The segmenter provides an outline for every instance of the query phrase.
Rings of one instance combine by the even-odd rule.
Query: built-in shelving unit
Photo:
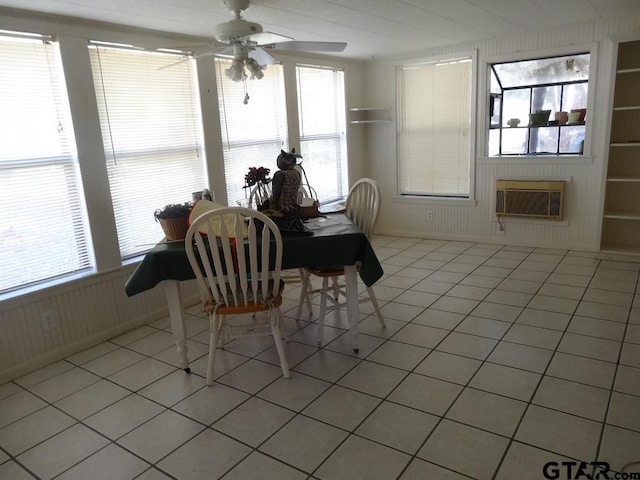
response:
[[[390,122],[390,118],[389,109],[369,107],[365,107],[361,108],[349,108],[349,123],[354,124],[366,124]]]
[[[636,41],[622,42],[618,45],[618,54],[611,128],[607,177],[601,245],[601,251],[640,255],[640,87],[640,40]]]

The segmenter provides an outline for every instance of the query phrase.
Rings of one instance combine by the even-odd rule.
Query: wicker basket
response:
[[[183,217],[181,218],[174,218],[164,219],[160,218],[158,220],[165,234],[167,240],[181,240],[185,238],[188,228],[187,217]]]
[[[310,219],[319,217],[319,203],[316,199],[312,205],[306,206],[300,206],[298,210],[300,218],[304,220],[305,219]]]

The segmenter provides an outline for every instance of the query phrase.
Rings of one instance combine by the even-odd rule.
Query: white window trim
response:
[[[489,129],[488,104],[488,99],[490,80],[490,65],[495,63],[514,62],[530,59],[569,55],[588,52],[590,55],[588,84],[590,87],[596,84],[598,44],[594,43],[578,44],[550,49],[522,52],[517,52],[495,56],[483,57],[479,63],[479,67],[485,74],[479,76],[478,89],[478,107],[477,111],[482,120],[477,122],[478,131],[477,138],[483,139],[482,146],[477,150],[483,154],[481,158],[496,159],[502,159],[506,164],[524,160],[528,162],[535,159],[537,164],[542,157],[531,155],[524,155],[516,157],[510,155],[500,156],[488,156]],[[586,138],[582,155],[545,155],[544,157],[554,158],[556,162],[567,163],[575,163],[570,159],[579,159],[579,163],[584,163],[588,159],[592,159],[593,129],[594,121],[587,121],[585,127],[585,134]],[[587,103],[587,112],[594,112],[595,93],[593,88],[589,88]]]

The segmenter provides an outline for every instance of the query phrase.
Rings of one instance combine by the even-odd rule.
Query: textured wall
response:
[[[395,102],[394,68],[397,64],[435,55],[474,51],[478,53],[478,69],[477,118],[475,169],[471,186],[475,191],[475,202],[463,202],[400,198],[397,193],[395,122],[350,126],[367,129],[367,174],[379,181],[383,195],[383,207],[377,229],[378,233],[423,237],[459,239],[595,251],[599,249],[604,186],[604,175],[608,153],[607,142],[610,118],[613,65],[612,56],[614,41],[623,36],[640,36],[640,15],[538,32],[529,32],[479,43],[416,52],[398,57],[372,60],[367,66],[367,106],[389,108],[393,117]],[[589,144],[585,146],[587,155],[583,158],[553,158],[507,159],[485,158],[485,104],[487,100],[484,83],[487,62],[516,56],[552,54],[575,45],[595,47],[592,59],[592,82],[589,88],[595,93],[589,106],[588,123]],[[506,219],[505,235],[497,235],[497,225],[493,214],[495,181],[499,178],[568,179],[565,203],[565,222],[516,219]]]

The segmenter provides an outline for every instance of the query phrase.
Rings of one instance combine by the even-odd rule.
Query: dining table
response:
[[[360,319],[358,289],[358,276],[367,287],[371,286],[383,276],[383,270],[372,246],[363,231],[343,213],[332,213],[305,221],[306,234],[282,232],[283,246],[282,270],[308,267],[323,267],[340,266],[344,268],[347,303],[347,314],[351,344],[354,352],[359,353],[359,333],[358,326]],[[179,367],[189,372],[188,350],[186,342],[187,334],[185,324],[180,282],[194,279],[195,275],[187,258],[184,240],[172,241],[162,240],[149,250],[125,283],[125,292],[130,297],[154,288],[161,284],[165,292],[172,332],[176,344]]]

